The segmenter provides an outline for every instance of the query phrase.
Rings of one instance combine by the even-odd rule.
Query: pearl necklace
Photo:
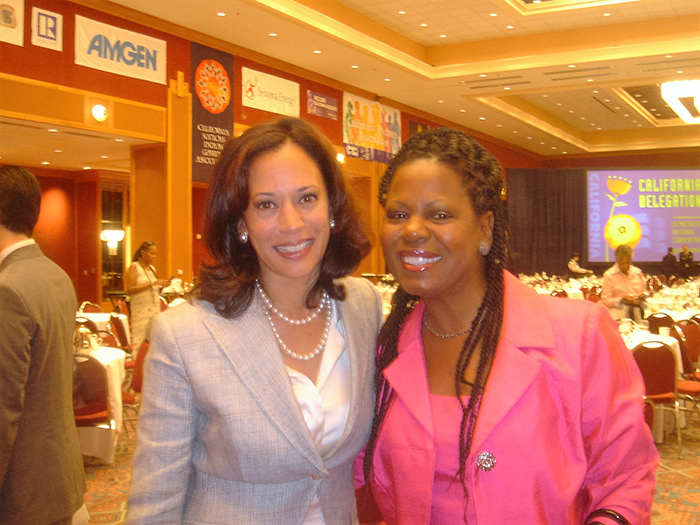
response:
[[[298,320],[292,319],[283,314],[275,308],[266,294],[258,280],[256,278],[256,288],[264,302],[268,310],[270,310],[275,313],[278,317],[289,324],[298,326],[307,324],[317,317],[318,315],[327,303],[331,301],[328,295],[324,290],[322,298],[320,303],[314,312],[306,318]]]
[[[434,335],[442,339],[453,338],[461,336],[471,331],[472,327],[471,326],[459,332],[451,334],[442,334],[438,332],[430,326],[424,316],[423,319],[423,325]]]
[[[324,331],[320,342],[310,354],[302,355],[292,352],[282,340],[275,326],[271,313],[272,310],[278,315],[282,315],[274,309],[258,282],[256,282],[256,286],[262,297],[264,302],[263,309],[273,332],[281,349],[288,355],[294,359],[301,360],[308,360],[314,358],[325,348],[330,330],[331,321],[333,314],[333,304],[324,292],[324,297],[321,304],[314,313],[312,317],[308,318],[302,322],[291,322],[296,325],[306,324],[316,317],[323,307],[326,307],[327,313]],[[288,322],[292,321],[287,318],[282,318]]]

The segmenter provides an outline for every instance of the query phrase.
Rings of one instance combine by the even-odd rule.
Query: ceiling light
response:
[[[528,140],[532,140],[532,137],[530,136],[527,137]]]
[[[572,114],[575,112],[573,110],[569,110],[569,113]]]
[[[485,74],[482,74],[478,75],[482,78],[484,78],[488,76]]]
[[[565,154],[569,153],[566,151],[561,152],[564,154]]]
[[[612,15],[609,13],[604,13],[603,15],[604,17],[608,17]]]
[[[460,109],[461,114],[462,113],[465,113],[466,111],[466,109]]]
[[[321,54],[321,50],[314,50],[313,53],[316,54]]]
[[[545,143],[544,142],[540,142],[540,145],[544,145]]]
[[[217,16],[222,17],[226,16],[226,13],[222,12],[218,12],[217,15]]]
[[[552,146],[551,149],[555,150],[558,149],[554,146]]]
[[[661,85],[661,95],[664,100],[685,123],[700,123],[700,117],[693,117],[688,110],[680,100],[680,98],[694,98],[694,106],[700,112],[700,80],[684,80],[680,81],[666,82]]]
[[[429,25],[426,23],[421,23],[420,26],[422,27],[426,27]]]
[[[446,38],[447,36],[446,34],[442,34],[438,36],[440,36],[440,38]]]
[[[402,11],[404,10],[400,11],[397,13],[400,15],[405,15],[406,13],[406,11]]]
[[[102,155],[101,158],[104,159],[110,158],[106,155]]]
[[[52,129],[48,129],[48,133],[49,132],[55,133],[59,131],[56,129],[50,128]]]
[[[357,69],[360,67],[357,65],[352,65],[351,68],[353,69]]]
[[[575,68],[576,66],[577,65],[571,64],[567,67],[571,68]]]
[[[273,32],[269,33],[270,38],[271,37],[275,37],[279,35],[278,34]]]
[[[484,117],[481,117],[478,119],[483,121],[487,119]]]
[[[545,94],[544,93],[543,98],[548,98],[548,96],[549,95]]]
[[[585,117],[581,117],[581,120],[585,120]]]
[[[643,95],[639,94],[635,94],[636,99],[637,98],[639,98]]]
[[[508,29],[512,29],[515,27],[511,25],[509,25],[505,27]]]
[[[685,73],[681,70],[675,72],[678,74],[682,74]]]
[[[497,126],[498,128],[502,128],[502,124],[498,124]]]
[[[516,134],[519,132],[517,130],[513,130],[513,133]]]
[[[54,152],[57,153],[62,153],[62,150],[59,149],[55,149]]]
[[[512,88],[508,87],[503,88],[506,90],[510,90]]]
[[[645,100],[640,101],[644,104],[645,104],[649,101]]]
[[[92,108],[91,112],[94,119],[98,122],[104,122],[108,117],[108,113],[107,108],[103,105],[99,104],[95,104]]]
[[[344,154],[340,153],[338,153],[336,157],[336,158],[339,163],[343,163],[345,162],[345,158]]]
[[[117,142],[124,142],[124,139],[118,138],[114,140]]]
[[[438,103],[442,104],[443,102],[444,104],[444,100],[439,100]]]
[[[47,161],[42,161],[41,164],[44,165],[49,165],[49,162]]]
[[[490,16],[492,17],[496,17],[498,16],[497,13],[491,13]]]
[[[82,168],[84,169],[82,170],[89,170],[92,168],[88,166],[86,166]]]
[[[595,79],[590,79],[590,78],[586,80],[589,82],[593,82],[594,80]]]
[[[674,56],[672,55],[665,55],[665,58],[671,58]]]
[[[385,78],[384,80],[385,82],[389,82],[392,80],[389,78]]]

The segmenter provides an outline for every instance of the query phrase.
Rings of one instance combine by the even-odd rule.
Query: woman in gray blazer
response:
[[[127,524],[207,524],[332,525],[357,523],[353,485],[353,460],[368,439],[373,411],[373,351],[381,317],[381,302],[373,286],[366,280],[347,277],[368,252],[370,246],[350,203],[332,145],[317,129],[296,118],[255,126],[227,144],[214,170],[205,219],[205,241],[215,263],[201,267],[199,284],[191,300],[154,318],[146,372]]]

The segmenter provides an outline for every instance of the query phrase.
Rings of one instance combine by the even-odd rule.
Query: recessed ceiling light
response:
[[[102,155],[101,158],[104,159],[110,158],[106,155]]]
[[[621,110],[619,109],[621,108],[616,106],[615,109],[617,110]]]
[[[487,119],[484,117],[481,117],[478,119],[483,121]]]
[[[527,137],[528,140],[532,140],[532,137],[530,136]]]
[[[503,88],[506,90],[510,90],[512,88],[508,87]]]
[[[462,113],[465,113],[466,111],[466,109],[460,109],[461,114]]]
[[[543,98],[548,98],[548,96],[549,95],[545,94],[544,93]]]
[[[558,149],[554,146],[552,146],[551,149],[555,150]]]
[[[41,164],[44,165],[49,165],[49,162],[47,161],[42,161]]]
[[[82,168],[84,169],[82,170],[89,170],[92,168],[88,166],[86,166]]]
[[[599,92],[599,90],[594,90],[593,92],[594,94],[598,94]]]
[[[222,12],[218,12],[217,15],[217,16],[222,17],[226,16],[226,13]]]
[[[566,151],[561,152],[564,154],[565,154],[569,153]]]
[[[512,29],[515,27],[511,25],[509,25],[505,27],[508,29]]]
[[[534,5],[535,4],[537,4],[541,3],[541,0],[533,0]]]
[[[438,36],[440,36],[440,38],[446,38],[447,36],[446,34],[442,34]]]
[[[503,127],[502,124],[498,124],[497,126],[498,128],[502,128]]]
[[[406,13],[407,12],[402,10],[397,13],[400,15],[405,15]]]
[[[649,101],[646,100],[642,100],[641,102],[645,104]]]
[[[597,127],[597,130],[602,130],[602,128],[601,127]]]
[[[585,120],[585,117],[581,117],[581,120]]]
[[[680,70],[675,72],[678,74],[683,74],[684,72],[685,71]]]
[[[273,32],[269,33],[269,36],[272,37],[277,37],[278,35],[277,33]]]
[[[356,69],[360,68],[359,67],[358,65],[352,65],[351,68]]]
[[[426,23],[421,23],[420,26],[422,27],[426,27],[429,25]]]
[[[629,114],[625,114],[624,117],[629,117],[630,115]]]
[[[658,111],[654,108],[650,109],[651,113],[652,112]]]
[[[385,82],[389,82],[392,80],[389,78],[385,78],[384,80]]]
[[[57,153],[62,153],[62,150],[59,149],[55,149],[54,152]]]
[[[637,123],[637,120],[633,120],[633,123]]]
[[[54,133],[58,132],[58,130],[53,128],[49,129],[48,128],[48,132],[50,132]]]
[[[589,82],[593,82],[594,80],[595,79],[590,79],[590,78],[586,80]]]
[[[567,67],[571,68],[575,68],[576,66],[577,65],[571,64]]]
[[[444,100],[439,100],[438,103],[442,104],[443,102],[444,104]]]
[[[636,99],[637,98],[639,98],[643,95],[639,94],[635,94]]]
[[[561,106],[563,104],[561,103],[556,103],[557,106]]]
[[[595,123],[591,123],[591,126],[596,126],[596,124]]]
[[[638,124],[637,128],[638,127],[642,127],[642,124]]]
[[[654,115],[657,117],[661,117],[663,115],[659,114]]]
[[[516,134],[519,132],[517,130],[513,130],[513,133]]]
[[[499,15],[496,13],[491,13],[490,16],[492,17],[496,17]]]
[[[118,138],[114,140],[117,142],[124,142],[124,139]]]
[[[609,13],[604,13],[603,15],[604,17],[608,17],[612,15]]]
[[[674,56],[672,55],[665,55],[665,58],[671,58]]]
[[[544,145],[545,143],[544,142],[540,142],[540,145]]]
[[[573,110],[569,110],[569,113],[572,114],[575,112]]]
[[[316,54],[321,54],[321,50],[314,50],[313,53]]]

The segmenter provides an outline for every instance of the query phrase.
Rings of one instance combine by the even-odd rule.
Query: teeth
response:
[[[295,252],[300,251],[307,248],[311,244],[311,240],[308,240],[297,245],[291,246],[277,246],[276,249],[281,252],[286,253],[291,253]]]
[[[436,262],[442,258],[438,256],[434,258],[416,257],[404,257],[400,260],[403,262],[413,266],[420,266]]]

